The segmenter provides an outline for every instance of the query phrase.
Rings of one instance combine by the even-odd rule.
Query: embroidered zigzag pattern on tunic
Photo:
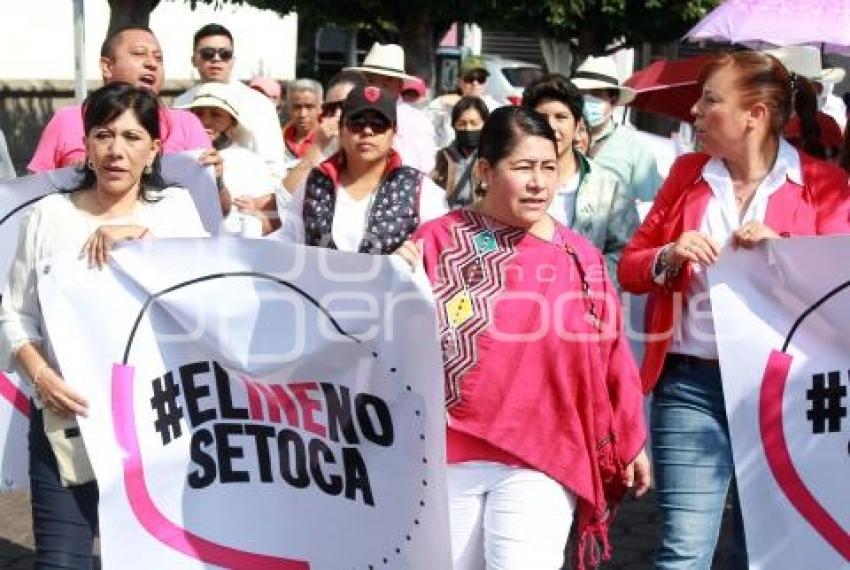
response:
[[[460,382],[465,373],[474,366],[478,358],[476,340],[479,334],[493,324],[493,312],[492,301],[505,287],[505,275],[501,269],[516,255],[515,245],[525,234],[524,230],[513,228],[489,228],[480,214],[464,211],[465,223],[455,225],[452,229],[454,246],[443,251],[440,255],[439,265],[443,270],[433,292],[439,304],[438,316],[441,340],[444,356],[446,404],[449,408],[459,403],[461,398]]]

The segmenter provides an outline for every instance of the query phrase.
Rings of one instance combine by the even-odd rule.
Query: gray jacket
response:
[[[571,228],[591,241],[604,255],[609,276],[618,288],[617,275],[617,267],[621,253],[639,224],[639,219],[634,198],[617,177],[580,153],[576,151],[580,172],[580,181],[575,201],[575,208]]]

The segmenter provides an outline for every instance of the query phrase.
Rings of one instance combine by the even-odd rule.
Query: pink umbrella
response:
[[[727,0],[701,20],[685,37],[693,41],[705,41],[709,40],[743,44],[762,49],[767,44],[778,46],[805,44],[816,44],[828,53],[850,53],[850,0]]]

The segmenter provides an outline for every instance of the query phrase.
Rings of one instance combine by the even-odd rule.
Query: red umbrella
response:
[[[702,55],[680,60],[659,60],[645,68],[635,72],[624,84],[638,93],[631,106],[643,110],[661,114],[684,121],[693,122],[693,118],[690,112],[691,108],[701,95],[701,89],[697,81],[703,65],[711,59],[712,55]]]

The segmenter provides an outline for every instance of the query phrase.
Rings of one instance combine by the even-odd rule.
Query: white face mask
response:
[[[584,97],[584,114],[589,125],[594,128],[602,125],[607,120],[610,109],[609,101],[587,94]]]

